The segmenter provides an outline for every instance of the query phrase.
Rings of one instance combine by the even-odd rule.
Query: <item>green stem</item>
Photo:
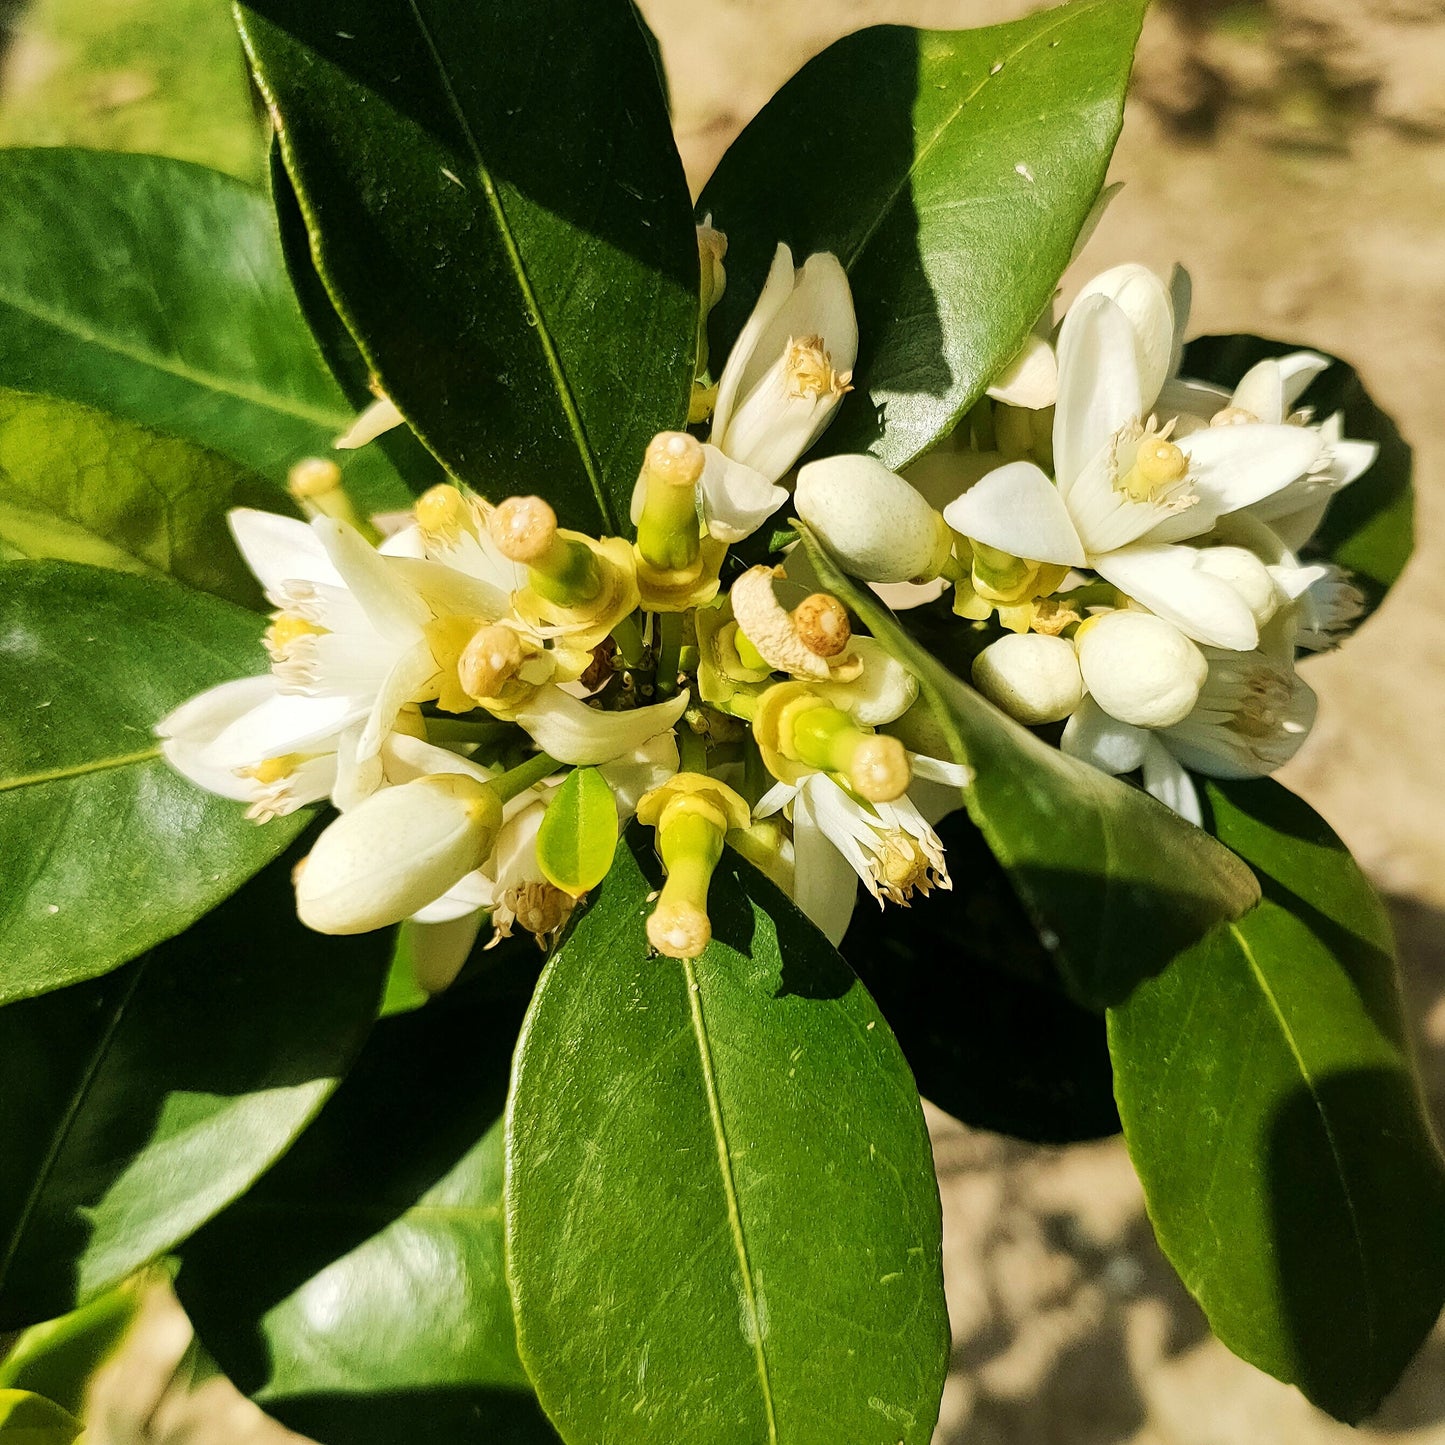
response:
[[[677,693],[684,631],[684,615],[680,613],[660,613],[657,618],[660,628],[660,643],[655,681],[656,696],[660,700],[672,697]]]
[[[692,728],[684,717],[677,729],[681,770],[686,772],[707,773],[707,750],[704,738]]]
[[[624,662],[631,668],[641,667],[645,653],[643,638],[634,614],[630,614],[615,625],[612,634]]]
[[[560,769],[562,765],[545,753],[538,753],[491,781],[490,785],[504,804]]]

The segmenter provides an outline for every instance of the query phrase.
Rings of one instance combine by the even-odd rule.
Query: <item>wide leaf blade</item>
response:
[[[0,1004],[100,975],[186,928],[282,851],[305,825],[300,813],[257,828],[239,804],[205,793],[168,769],[151,727],[182,701],[207,687],[265,667],[260,617],[171,581],[64,563],[17,562],[0,572],[0,693],[8,710],[0,740]]]
[[[1126,87],[1144,6],[1139,0],[1088,0],[987,29],[931,32],[881,26],[844,38],[811,62],[769,102],[725,155],[697,206],[728,236],[728,290],[713,320],[714,356],[723,357],[758,295],[777,242],[788,242],[798,262],[815,250],[838,254],[852,281],[861,339],[853,386],[819,451],[871,451],[895,469],[914,459],[941,438],[1012,358],[1047,305],[1100,189],[1120,126]]]
[[[1445,1169],[1427,1120],[1403,1024],[1391,939],[1385,912],[1344,847],[1305,803],[1271,781],[1209,786],[1217,834],[1252,863],[1263,881],[1265,901],[1236,923],[1224,925],[1109,1013],[1109,1036],[1123,1127],[1159,1242],[1226,1345],[1341,1419],[1354,1422],[1378,1406],[1432,1326],[1445,1298]]]
[[[0,543],[21,556],[73,561],[149,575],[170,575],[192,587],[249,607],[262,606],[261,592],[230,537],[223,515],[230,505],[289,511],[292,505],[278,488],[222,455],[80,404],[0,388]]]
[[[265,197],[233,178],[186,163],[157,157],[63,149],[0,151],[0,385],[68,398],[205,446],[281,484],[296,460],[325,453],[354,413],[322,363],[295,303]],[[409,496],[384,457],[373,449],[342,460],[357,499],[371,509],[406,505]]]
[[[687,190],[653,63],[635,13],[626,0],[537,0],[526,5],[473,5],[461,0],[320,0],[304,7],[260,0],[237,8],[249,55],[278,121],[282,151],[307,221],[317,268],[380,384],[447,468],[488,495],[544,491],[566,523],[617,528],[651,434],[685,422],[692,371],[698,291],[697,254]]]
[[[709,895],[714,942],[692,963],[649,956],[644,927],[652,881],[630,847],[621,847],[610,875],[544,974],[519,1045],[508,1112],[505,1222],[521,1355],[546,1410],[567,1442],[780,1440],[928,1441],[936,1417],[949,1344],[941,1282],[939,1201],[918,1095],[901,1053],[867,992],[821,937],[773,887],[729,852]]]
[[[874,594],[845,575],[806,529],[799,527],[808,558],[824,586],[839,596],[918,678],[938,747],[974,770],[961,800],[1033,918],[1069,992],[1077,1002],[1097,1009],[1125,997],[1135,981],[1161,969],[1177,952],[1201,939],[1216,923],[1240,916],[1258,899],[1258,887],[1248,868],[1206,833],[1181,819],[1148,795],[1057,750],[1000,711],[949,671],[910,635]]]
[[[251,1184],[297,1136],[335,1086],[372,1026],[389,949],[385,933],[339,940],[309,933],[296,919],[287,863],[280,861],[191,929],[111,975],[0,1009],[0,1093],[7,1101],[0,1133],[0,1325],[7,1327],[53,1318],[102,1292],[176,1244]]]
[[[234,1381],[286,1425],[326,1445],[392,1445],[399,1440],[497,1439],[524,1445],[556,1444],[517,1358],[511,1304],[504,1276],[501,1214],[503,1111],[512,1048],[536,972],[535,949],[496,973],[454,988],[414,1013],[382,1021],[341,1089],[281,1164],[183,1247],[178,1290],[204,1344]]]

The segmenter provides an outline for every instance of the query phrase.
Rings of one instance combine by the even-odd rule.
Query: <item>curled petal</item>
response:
[[[551,683],[539,689],[533,700],[515,710],[514,720],[527,731],[541,750],[562,763],[577,765],[601,765],[631,754],[662,733],[671,730],[687,707],[688,695],[685,691],[669,701],[626,711],[605,711],[593,708]]]
[[[967,537],[1025,560],[1082,568],[1086,563],[1085,551],[1061,494],[1041,469],[1029,461],[1015,461],[990,472],[944,509],[944,516],[950,527]]]
[[[387,398],[383,397],[372,403],[359,414],[345,433],[335,439],[333,445],[336,449],[351,450],[360,448],[386,432],[404,424],[404,417],[394,403]]]
[[[1103,771],[1114,775],[1131,772],[1141,766],[1150,738],[1147,730],[1120,721],[1107,714],[1091,697],[1087,697],[1065,725],[1060,745],[1062,751]]]
[[[788,500],[788,492],[754,469],[725,455],[714,446],[706,444],[704,471],[700,485],[704,521],[710,536],[719,541],[735,543],[751,535]]]
[[[1058,384],[1058,368],[1054,350],[1044,338],[1031,333],[1018,353],[1004,370],[986,390],[989,397],[1004,404],[1032,410],[1041,410],[1056,403]]]
[[[227,514],[228,527],[245,561],[268,595],[278,594],[283,582],[299,580],[339,587],[344,585],[321,540],[308,524],[297,519],[251,508],[233,508]]]
[[[1194,640],[1217,647],[1245,651],[1257,646],[1258,629],[1253,612],[1238,592],[1225,581],[1197,569],[1199,554],[1195,549],[1181,546],[1143,544],[1119,549],[1093,560],[1099,574],[1157,616],[1164,618]]]
[[[1149,738],[1146,743],[1142,764],[1142,781],[1145,790],[1177,814],[1199,827],[1203,827],[1203,817],[1198,793],[1190,776],[1158,738]]]

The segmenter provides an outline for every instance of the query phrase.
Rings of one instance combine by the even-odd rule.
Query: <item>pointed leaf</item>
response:
[[[507,1123],[506,1249],[522,1360],[563,1439],[572,1442],[827,1440],[927,1442],[936,1418],[948,1351],[937,1188],[917,1093],[898,1047],[866,991],[818,933],[768,882],[728,852],[711,886],[712,944],[691,963],[649,956],[644,927],[652,882],[625,846],[598,894],[544,973],[519,1044]],[[644,834],[635,829],[628,842],[651,854]]]
[[[284,1162],[183,1247],[178,1290],[204,1344],[234,1381],[283,1423],[326,1445],[395,1445],[396,1441],[505,1440],[511,1445],[557,1445],[519,1362],[502,1258],[502,1114],[513,1044],[536,972],[536,950],[529,947],[504,970],[448,991],[414,1013],[382,1020],[346,1082]]]
[[[311,934],[296,920],[290,878],[291,858],[275,864],[197,926],[108,976],[0,1009],[0,1092],[7,1104],[0,1130],[0,1326],[47,1320],[93,1298],[174,1245],[251,1184],[297,1136],[335,1087],[374,1020],[390,944],[384,933],[343,940]]]
[[[537,835],[538,862],[544,874],[556,887],[576,898],[596,887],[608,873],[617,845],[619,817],[610,785],[595,768],[574,768],[549,802]]]
[[[1445,1301],[1445,1169],[1427,1120],[1404,1026],[1388,922],[1382,907],[1342,844],[1304,802],[1269,780],[1208,786],[1214,829],[1260,873],[1266,898],[1244,918],[1219,928],[1109,1013],[1109,1036],[1123,1127],[1160,1243],[1225,1345],[1343,1420],[1355,1422],[1379,1405],[1425,1337]]]
[[[251,608],[262,606],[261,591],[233,544],[224,520],[230,505],[290,511],[290,500],[275,486],[223,456],[79,404],[0,388],[0,541],[22,556],[73,561],[150,575],[167,574],[188,585]]]
[[[1258,899],[1258,888],[1247,867],[1214,840],[1136,788],[1063,754],[995,708],[924,649],[872,593],[846,577],[807,530],[799,530],[817,575],[917,677],[942,748],[975,771],[962,802],[1033,917],[1070,993],[1079,1002],[1098,1009],[1125,996],[1135,982],[1163,967],[1179,950],[1199,940],[1218,922],[1238,917]]]
[[[1331,561],[1348,570],[1367,600],[1367,615],[1377,607],[1401,573],[1413,550],[1413,453],[1389,415],[1380,409],[1367,393],[1353,367],[1333,357],[1330,366],[1307,387],[1297,404],[1312,409],[1316,421],[1344,411],[1344,436],[1377,443],[1380,452],[1370,468],[1331,500],[1321,525],[1303,552],[1304,558]],[[1199,337],[1186,347],[1180,374],[1232,388],[1257,361],[1302,349],[1297,345],[1245,335]]]
[[[726,154],[697,206],[728,236],[728,290],[714,318],[714,358],[723,358],[759,293],[777,242],[789,242],[799,263],[813,251],[833,251],[848,269],[858,312],[860,349],[851,393],[821,444],[821,451],[870,451],[898,469],[936,443],[1010,361],[1048,303],[1098,193],[1120,126],[1132,55],[1144,8],[1140,0],[1083,0],[1005,25],[953,32],[876,27],[842,39],[810,63],[767,104]]]
[[[369,366],[425,442],[454,473],[489,495],[543,490],[569,524],[615,528],[623,521],[643,451],[653,433],[685,422],[693,366],[698,286],[697,253],[686,186],[653,62],[635,13],[626,0],[536,0],[526,5],[477,7],[462,0],[318,0],[302,9],[278,0],[259,0],[238,9],[251,61],[279,122],[282,150],[306,219],[318,268]]]
[[[23,562],[0,571],[0,689],[11,725],[0,729],[0,918],[0,1004],[105,973],[187,927],[283,850],[306,823],[302,813],[257,828],[237,803],[209,795],[175,774],[162,761],[152,725],[186,698],[214,684],[264,667],[260,617],[170,581],[69,564]]]
[[[0,385],[72,399],[209,448],[281,484],[294,461],[329,452],[331,440],[348,426],[354,411],[327,373],[295,304],[265,197],[227,175],[159,157],[62,149],[0,151]],[[407,493],[383,456],[373,450],[342,461],[357,499],[371,509],[407,505]]]

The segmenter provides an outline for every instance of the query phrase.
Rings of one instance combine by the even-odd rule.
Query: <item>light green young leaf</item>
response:
[[[654,882],[633,852],[652,852],[641,830],[632,833],[597,894],[544,973],[519,1044],[507,1116],[506,1251],[523,1363],[564,1440],[649,1445],[661,1438],[701,1445],[778,1440],[928,1442],[935,1422],[948,1353],[937,1187],[917,1091],[897,1043],[861,984],[816,930],[764,879],[729,851],[714,878],[710,899],[714,941],[691,963],[650,956],[644,929]]]
[[[323,365],[293,296],[266,198],[233,178],[179,161],[139,155],[50,148],[0,151],[0,386],[67,398],[206,447],[282,485],[290,465],[307,456],[329,454],[332,440],[350,424],[354,411]],[[339,458],[359,503],[372,510],[406,506],[409,495],[383,454],[373,448]]]
[[[1140,790],[1060,752],[997,709],[949,671],[914,639],[871,591],[845,576],[807,529],[798,524],[807,555],[824,586],[839,596],[916,676],[939,744],[974,771],[961,800],[1035,920],[1045,946],[1053,953],[1066,989],[1077,1001],[1097,1009],[1123,998],[1138,980],[1156,972],[1181,950],[1200,940],[1215,924],[1238,917],[1258,900],[1258,887],[1249,869],[1224,847]]]
[[[954,32],[879,26],[842,39],[805,67],[763,109],[726,154],[697,205],[728,238],[728,289],[713,321],[713,355],[721,360],[757,298],[776,244],[789,242],[799,265],[811,251],[833,251],[850,273],[861,342],[851,393],[820,444],[819,451],[871,451],[897,470],[943,437],[1014,356],[1048,303],[1102,184],[1119,127],[1144,0],[1078,0],[1005,25]]]
[[[0,1121],[0,1328],[48,1320],[100,1294],[183,1239],[245,1189],[290,1145],[331,1093],[372,1027],[391,945],[386,932],[341,939],[312,934],[297,921],[289,874],[294,857],[277,863],[192,928],[110,975],[0,1008],[0,1094],[8,1104]]]
[[[293,510],[285,492],[223,456],[78,403],[0,389],[0,540],[21,556],[72,561],[149,575],[170,575],[190,586],[251,608],[262,605],[261,593],[229,535],[224,518],[229,506],[253,506],[275,511]]]
[[[22,1390],[0,1388],[0,1439],[7,1445],[71,1445],[81,1433],[81,1423],[53,1402],[39,1395]]]
[[[608,873],[617,846],[619,821],[616,803],[609,784],[595,768],[574,768],[549,802],[537,835],[538,862],[545,876],[556,887],[576,898],[596,887]]]
[[[1378,1406],[1432,1327],[1445,1299],[1445,1169],[1425,1111],[1403,1021],[1392,942],[1385,912],[1343,845],[1307,805],[1270,780],[1208,785],[1214,830],[1261,875],[1265,900],[1237,922],[1222,925],[1108,1013],[1120,1116],[1159,1242],[1224,1343],[1251,1363],[1300,1388],[1316,1405],[1353,1424]]]
[[[0,729],[0,1000],[3,1004],[101,975],[187,927],[283,850],[308,821],[304,812],[259,827],[245,819],[242,806],[199,790],[164,764],[152,726],[186,698],[224,680],[263,669],[262,618],[169,580],[57,562],[17,562],[5,567],[0,594],[0,696],[5,699],[7,724]]]
[[[692,376],[698,302],[698,259],[689,198],[652,57],[629,0],[543,0],[479,7],[464,0],[416,0],[407,4],[320,0],[301,7],[275,0],[238,6],[241,28],[258,80],[278,118],[282,151],[304,213],[318,270],[380,384],[447,468],[489,496],[542,490],[567,524],[615,530],[622,523],[645,446],[655,432],[685,423]]]

